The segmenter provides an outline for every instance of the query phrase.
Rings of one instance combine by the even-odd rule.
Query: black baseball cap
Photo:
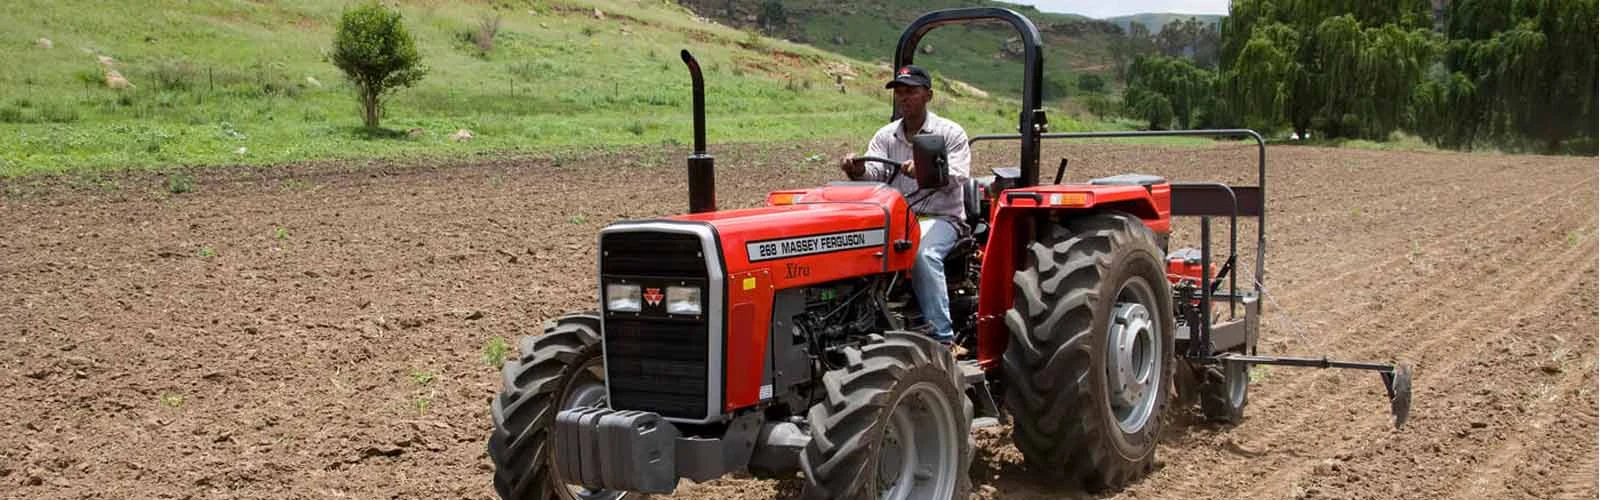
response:
[[[895,78],[888,82],[885,86],[886,89],[894,87],[898,85],[908,85],[926,87],[931,88],[931,79],[926,71],[919,67],[914,65],[907,65],[897,69]]]

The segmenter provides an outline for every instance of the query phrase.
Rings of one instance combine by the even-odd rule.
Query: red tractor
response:
[[[1381,371],[1398,426],[1408,413],[1410,374],[1404,366],[1256,356],[1265,237],[1265,150],[1259,135],[1249,130],[1049,134],[1041,101],[1041,36],[1030,20],[1008,9],[977,8],[935,11],[912,22],[899,41],[894,67],[910,64],[922,35],[939,26],[963,21],[1001,20],[1016,28],[1024,45],[1024,89],[1019,134],[971,138],[1021,141],[1021,163],[965,185],[969,231],[946,260],[951,306],[960,340],[976,357],[958,360],[941,344],[905,328],[918,311],[907,284],[922,231],[901,193],[878,182],[837,182],[811,189],[772,192],[765,207],[720,211],[715,208],[712,159],[705,150],[702,74],[695,59],[685,50],[694,90],[695,150],[688,160],[690,213],[684,216],[611,223],[598,236],[599,311],[567,315],[549,322],[543,334],[520,339],[520,356],[505,363],[503,389],[492,402],[493,432],[488,445],[497,493],[507,500],[608,498],[674,491],[681,477],[701,482],[735,472],[782,479],[804,475],[806,496],[818,498],[965,499],[974,444],[969,429],[1007,421],[1030,469],[1092,489],[1118,488],[1150,472],[1163,412],[1176,392],[1175,378],[1192,378],[1205,415],[1224,422],[1238,422],[1246,402],[1249,363],[1354,368]],[[1041,139],[1151,135],[1251,136],[1260,147],[1259,182],[1253,186],[1172,182],[1149,175],[1120,175],[1074,184],[1040,184],[1039,147]],[[1259,234],[1248,289],[1239,289],[1235,245],[1238,217],[1256,217]],[[1173,217],[1199,218],[1200,247],[1168,251]],[[916,165],[943,165],[946,146],[934,135],[915,138]],[[1228,254],[1214,266],[1210,227],[1213,217],[1230,221]],[[943,168],[917,168],[920,188],[944,187]]]

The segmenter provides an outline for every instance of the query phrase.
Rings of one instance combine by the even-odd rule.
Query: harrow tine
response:
[[[1234,353],[1225,353],[1210,359],[1219,362],[1242,362],[1254,365],[1271,365],[1322,368],[1334,368],[1379,371],[1389,399],[1396,429],[1401,429],[1409,417],[1412,399],[1411,389],[1412,383],[1412,371],[1409,365],[1339,361],[1331,360],[1326,357],[1316,358],[1292,357],[1253,356]]]
[[[1380,372],[1391,402],[1391,411],[1395,419],[1396,430],[1402,428],[1408,418],[1411,405],[1411,387],[1412,377],[1409,365],[1399,364],[1391,370]]]

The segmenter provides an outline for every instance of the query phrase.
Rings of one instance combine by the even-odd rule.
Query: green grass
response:
[[[160,403],[169,407],[177,408],[182,406],[186,399],[183,395],[175,393],[163,393],[159,398]]]
[[[485,341],[482,351],[481,359],[487,365],[497,370],[501,369],[507,357],[510,353],[512,349],[511,343],[504,337],[496,336]]]
[[[416,87],[401,90],[388,101],[382,131],[364,130],[352,88],[325,58],[343,1],[289,0],[268,3],[237,0],[197,0],[179,4],[149,0],[116,2],[21,0],[0,11],[0,65],[12,69],[0,73],[0,177],[199,165],[274,164],[311,159],[459,157],[486,152],[547,152],[570,146],[688,143],[691,135],[689,78],[677,52],[687,47],[702,62],[707,84],[708,140],[714,143],[846,138],[865,140],[887,118],[886,68],[802,45],[759,37],[724,26],[698,22],[685,8],[664,0],[567,0],[504,8],[494,50],[484,54],[466,36],[495,3],[405,3],[401,10],[431,73]],[[1017,105],[1014,99],[958,97],[945,92],[935,102],[934,111],[962,122],[971,134],[1008,132],[1014,129]],[[115,91],[104,86],[96,55],[108,56],[136,88]],[[1059,113],[1052,117],[1053,131],[1104,128],[1106,124],[1076,122]],[[841,95],[826,68],[846,66],[858,75]],[[173,195],[193,190],[192,178],[173,176],[167,187]],[[458,129],[470,129],[476,137],[464,143],[447,138]],[[54,41],[52,50],[33,46],[40,36]],[[875,53],[888,54],[892,39],[875,46]],[[607,14],[603,20],[590,15],[597,7]]]
[[[1444,152],[1458,152],[1453,150],[1442,149],[1428,143],[1420,137],[1396,130],[1387,141],[1376,141],[1365,139],[1316,139],[1314,133],[1312,139],[1299,141],[1277,138],[1269,139],[1271,145],[1294,145],[1336,147],[1380,151]],[[1475,150],[1476,154],[1506,154],[1501,151],[1490,149]]]
[[[417,385],[422,386],[428,385],[437,378],[437,374],[433,372],[424,370],[412,370],[408,375],[411,381]]]
[[[1362,139],[1356,139],[1337,141],[1332,141],[1334,146],[1361,149],[1387,151],[1442,151],[1416,136],[1399,132],[1397,132],[1387,141],[1381,142]]]

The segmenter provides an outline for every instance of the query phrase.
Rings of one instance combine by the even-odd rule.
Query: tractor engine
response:
[[[885,287],[884,280],[868,278],[846,280],[814,286],[780,291],[775,295],[772,338],[772,368],[764,375],[772,377],[774,401],[773,414],[802,414],[806,408],[815,403],[816,383],[824,372],[843,365],[838,348],[875,331],[882,331],[886,312],[876,299]]]

